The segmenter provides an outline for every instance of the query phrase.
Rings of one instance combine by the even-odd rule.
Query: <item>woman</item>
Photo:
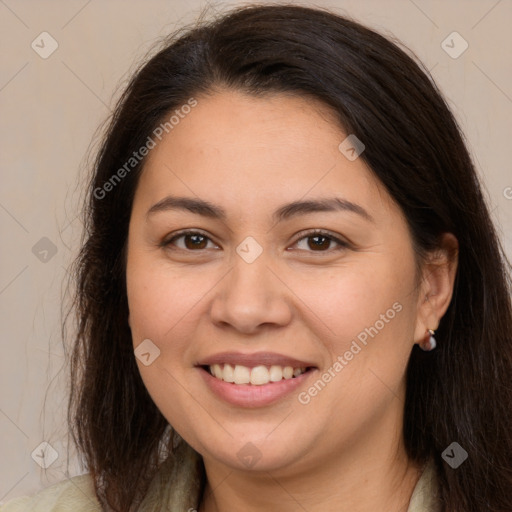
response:
[[[354,22],[319,9],[276,5],[241,8],[175,38],[136,73],[119,103],[97,159],[86,210],[86,237],[76,269],[79,330],[72,359],[72,390],[69,419],[89,473],[3,507],[6,512],[21,510],[212,511],[243,510],[501,512],[512,509],[512,396],[512,318],[508,269],[458,126],[433,82],[410,57],[388,40]]]

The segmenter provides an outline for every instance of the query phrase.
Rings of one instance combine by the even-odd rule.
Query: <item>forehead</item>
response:
[[[264,210],[287,201],[293,201],[310,196],[339,195],[350,201],[366,204],[377,213],[379,201],[384,208],[390,207],[388,195],[361,158],[350,162],[338,148],[346,136],[331,109],[320,102],[309,98],[279,94],[256,97],[232,90],[197,98],[197,105],[181,118],[149,154],[139,184],[138,195],[156,203],[167,193],[194,195],[217,202],[236,203],[238,214],[243,214],[243,205],[252,211],[256,209]]]

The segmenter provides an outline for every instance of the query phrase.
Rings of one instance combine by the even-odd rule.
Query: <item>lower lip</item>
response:
[[[198,368],[207,385],[213,393],[232,405],[249,408],[262,407],[273,403],[292,393],[306,381],[315,370],[311,369],[296,377],[262,385],[256,385],[244,384],[240,385],[226,382],[211,375],[208,371],[203,368]]]

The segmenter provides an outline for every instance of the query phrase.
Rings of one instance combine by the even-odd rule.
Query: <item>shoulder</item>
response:
[[[10,501],[0,506],[0,512],[92,512],[101,511],[101,507],[95,495],[93,483],[91,476],[87,474],[85,475],[77,476],[51,486],[41,491],[33,496],[20,497]]]
[[[439,491],[434,459],[430,459],[425,465],[422,474],[413,491],[407,512],[439,512],[440,508],[437,499]]]

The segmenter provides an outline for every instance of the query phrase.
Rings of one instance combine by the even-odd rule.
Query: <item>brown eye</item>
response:
[[[188,235],[185,235],[184,237],[186,249],[203,249],[205,248],[207,244],[206,240],[208,239],[202,235],[196,234],[192,234]]]
[[[329,233],[325,233],[321,231],[311,231],[313,232],[306,233],[295,244],[299,250],[302,250],[308,252],[321,252],[328,253],[349,248],[350,244]]]
[[[191,232],[184,232],[180,234],[176,235],[167,241],[163,242],[163,246],[171,248],[173,246],[179,249],[191,251],[196,251],[203,250],[209,248],[207,243],[211,243],[215,247],[217,247],[213,243],[207,236],[202,234],[202,233],[190,231]]]
[[[313,250],[319,250],[328,249],[332,240],[329,238],[325,236],[321,235],[315,235],[317,236],[313,236],[307,237],[308,243],[308,247],[312,249]]]

